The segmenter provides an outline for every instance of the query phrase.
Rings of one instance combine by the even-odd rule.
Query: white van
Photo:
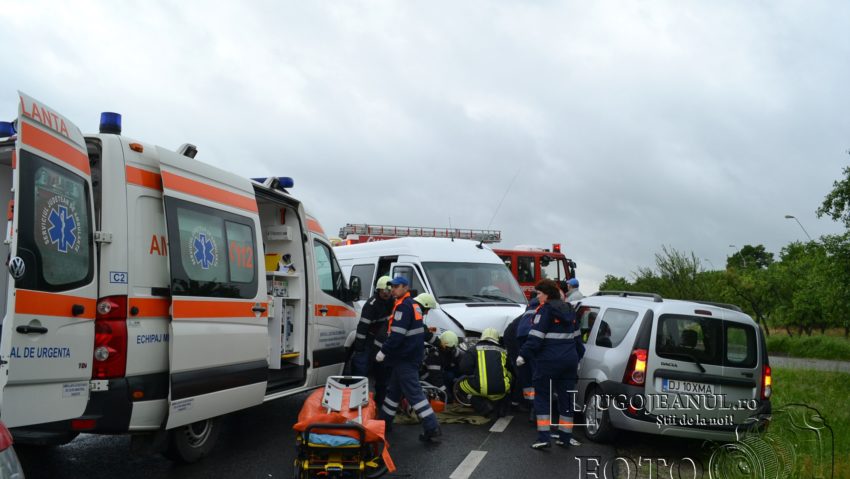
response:
[[[355,329],[357,317],[350,300],[358,293],[347,288],[329,242],[319,224],[285,188],[293,186],[289,178],[253,181],[194,160],[196,148],[186,144],[176,152],[121,136],[119,114],[102,114],[100,134],[83,136],[73,123],[43,104],[21,93],[16,132],[8,122],[0,127],[0,204],[9,205],[8,226],[0,254],[8,259],[9,274],[0,275],[3,322],[0,343],[0,416],[20,442],[65,443],[79,433],[149,433],[166,440],[168,456],[190,462],[208,454],[218,433],[217,416],[322,385],[328,376],[340,374],[345,360],[344,340]]]
[[[336,247],[335,251],[345,274],[352,279],[356,277],[363,286],[357,304],[359,309],[374,289],[377,279],[384,275],[406,277],[411,283],[411,290],[418,293],[429,292],[435,297],[439,307],[427,314],[426,324],[440,333],[446,330],[454,331],[460,337],[478,337],[485,328],[493,327],[502,332],[511,321],[525,311],[526,299],[514,277],[501,259],[486,245],[470,240],[435,238],[399,238],[387,240]],[[353,342],[353,335],[347,339],[347,344]]]

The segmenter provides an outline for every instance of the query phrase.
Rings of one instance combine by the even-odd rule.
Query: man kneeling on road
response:
[[[495,328],[486,328],[482,333],[480,340],[474,347],[466,352],[461,361],[460,372],[468,376],[460,380],[460,390],[470,396],[472,406],[478,414],[485,415],[494,414],[498,416],[503,415],[502,400],[510,390],[512,377],[507,364],[507,351],[499,346],[499,334]]]
[[[376,356],[376,361],[381,362],[385,360],[392,369],[385,399],[378,417],[384,420],[389,431],[403,396],[422,420],[424,431],[419,437],[423,442],[429,442],[442,434],[434,412],[425,396],[419,381],[419,369],[424,357],[424,325],[422,315],[415,310],[409,292],[409,280],[400,276],[390,280],[392,295],[396,300],[388,325],[389,335]]]

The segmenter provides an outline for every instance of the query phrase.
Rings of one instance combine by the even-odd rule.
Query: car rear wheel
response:
[[[589,392],[585,400],[584,416],[585,422],[585,436],[592,441],[603,443],[611,441],[616,435],[617,429],[611,424],[610,420],[607,401],[604,401],[604,396],[600,388],[594,387]]]
[[[215,445],[219,434],[220,422],[217,418],[211,418],[174,429],[170,431],[168,445],[164,455],[170,459],[186,463],[196,462],[210,453]]]

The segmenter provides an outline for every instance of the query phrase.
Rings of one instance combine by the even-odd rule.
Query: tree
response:
[[[819,218],[826,214],[835,221],[842,221],[846,228],[850,229],[850,167],[844,167],[843,172],[844,178],[833,183],[833,189],[825,198],[821,206],[817,209],[816,213]]]
[[[727,258],[727,269],[736,269],[740,270],[749,269],[765,269],[774,262],[773,253],[766,251],[764,246],[760,244],[755,246],[750,245],[746,245],[737,252]]]
[[[605,276],[605,277],[599,288],[600,291],[628,291],[632,290],[632,285],[623,277],[616,277],[610,274]]]

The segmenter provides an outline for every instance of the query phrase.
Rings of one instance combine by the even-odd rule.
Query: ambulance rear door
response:
[[[267,384],[269,339],[267,328],[268,316],[265,277],[259,270],[264,250],[257,240],[260,232],[257,204],[250,181],[170,151],[160,150],[161,167],[167,228],[172,302],[172,318],[170,328],[170,403],[166,428],[177,427],[262,403]]]
[[[18,132],[13,160],[12,183],[14,206],[11,227],[7,227],[9,278],[0,344],[0,382],[2,389],[0,417],[9,428],[74,418],[83,415],[88,401],[93,353],[97,289],[96,254],[93,241],[93,203],[90,167],[84,138],[76,126],[54,110],[24,94],[19,92]]]

